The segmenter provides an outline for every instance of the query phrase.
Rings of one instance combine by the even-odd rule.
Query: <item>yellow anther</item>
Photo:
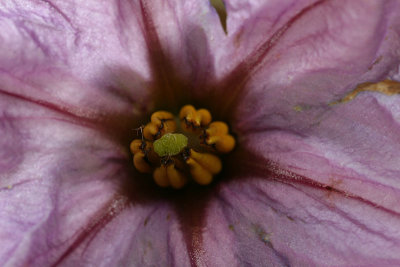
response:
[[[169,180],[167,176],[167,170],[165,166],[160,166],[162,167],[159,167],[154,171],[153,176],[155,183],[161,187],[167,187],[171,184],[169,184]]]
[[[206,131],[206,133],[212,136],[215,135],[219,135],[219,136],[228,134],[228,127],[226,123],[219,121],[215,121],[210,124]]]
[[[191,180],[201,185],[205,185],[209,184],[213,181],[213,177],[221,171],[222,167],[221,159],[213,154],[227,153],[233,150],[235,146],[235,139],[229,133],[229,129],[227,124],[219,121],[213,122],[211,114],[207,109],[200,109],[196,110],[192,105],[187,105],[181,108],[179,115],[180,123],[174,115],[166,111],[158,111],[153,113],[149,122],[146,126],[138,128],[141,130],[141,138],[131,141],[130,148],[133,154],[133,162],[135,167],[139,172],[146,173],[152,173],[155,183],[161,187],[169,187],[177,189],[184,187]],[[183,133],[182,130],[186,130],[191,133]],[[202,152],[196,152],[194,149]]]
[[[212,119],[211,113],[207,110],[205,109],[201,109],[197,110],[191,105],[187,105],[183,107],[182,108],[179,115],[180,119],[184,121],[185,124],[183,125],[186,130],[195,130],[198,128],[207,126],[211,121]]]
[[[190,158],[194,159],[197,162],[202,166],[213,174],[216,174],[220,172],[222,168],[222,165],[220,159],[216,156],[212,154],[206,153],[199,153],[191,149],[190,152]]]
[[[150,173],[152,172],[151,163],[149,162],[157,162],[157,159],[155,157],[155,152],[154,154],[152,143],[142,140],[136,139],[131,142],[130,147],[131,152],[135,155],[134,156],[133,161],[134,165],[139,172],[146,173]]]
[[[173,188],[178,189],[182,188],[185,184],[186,184],[187,180],[185,176],[182,172],[178,171],[173,164],[167,166],[167,174],[169,181],[169,182]]]
[[[153,176],[154,179],[157,184],[162,187],[166,187],[171,186],[176,189],[180,189],[181,188],[186,184],[187,180],[185,176],[185,175],[175,168],[174,164],[170,164],[168,165],[163,165],[159,167],[154,171]]]
[[[190,167],[190,172],[194,180],[198,183],[202,185],[206,185],[212,182],[212,176],[220,172],[222,168],[222,164],[220,160],[217,156],[207,153],[198,153],[191,149],[190,152],[190,157],[185,161]]]
[[[164,111],[156,111],[158,112],[154,112],[151,116],[151,122],[157,123],[161,124],[162,121],[169,120],[174,120],[174,115],[172,113]]]
[[[227,153],[233,150],[233,149],[235,145],[235,140],[232,136],[228,134],[228,127],[226,123],[218,121],[211,123],[206,131],[205,131],[207,136],[205,142],[209,145],[214,145],[217,151],[223,153]]]
[[[212,117],[210,112],[206,109],[199,109],[198,111],[197,109],[196,119],[195,119],[197,123],[201,125],[202,127],[206,126],[212,121]]]
[[[165,134],[174,132],[176,129],[176,122],[174,121],[174,117],[171,113],[164,111],[157,111],[152,114],[151,118],[151,122],[146,125],[143,130],[143,136],[148,140],[154,140],[159,138]]]
[[[182,107],[179,114],[180,119],[183,120],[185,118],[189,117],[189,119],[192,119],[194,115],[195,112],[196,114],[196,112],[195,108],[191,105],[186,105]]]
[[[174,119],[174,115],[171,113],[164,111],[157,111],[152,114],[151,118],[151,122],[155,124],[159,128],[161,128],[161,135],[174,132],[176,129],[176,123]]]
[[[212,174],[206,170],[200,165],[197,162],[192,159],[188,159],[187,162],[187,163],[190,167],[190,172],[192,176],[192,177],[198,184],[203,185],[207,185],[211,183],[213,178]]]
[[[141,151],[142,151],[143,141],[138,139],[136,139],[132,141],[130,145],[130,149],[133,154],[135,154]]]
[[[148,161],[147,162],[145,156],[144,152],[141,151],[134,154],[133,161],[135,167],[139,172],[144,173],[151,173],[152,171],[152,169]]]
[[[159,131],[158,126],[155,124],[151,122],[144,127],[143,132],[143,136],[148,140],[153,140],[158,138],[159,137],[161,137],[161,133],[159,134],[158,133]],[[160,135],[158,137],[157,135],[157,134]]]
[[[136,139],[132,141],[130,145],[130,149],[133,154],[135,154],[139,152],[148,152],[153,151],[153,145],[151,142],[143,140]]]
[[[232,151],[235,145],[235,139],[230,135],[226,135],[222,136],[219,136],[211,137],[207,140],[207,144],[213,145],[214,144],[217,151],[223,153],[228,153]]]

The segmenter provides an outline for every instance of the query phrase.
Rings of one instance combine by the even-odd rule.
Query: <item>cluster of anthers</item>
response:
[[[145,126],[140,128],[141,132],[141,139],[136,139],[131,142],[130,147],[131,151],[134,155],[133,160],[134,165],[139,172],[144,173],[152,173],[155,183],[162,187],[172,187],[178,189],[183,187],[191,180],[201,185],[206,185],[212,182],[214,176],[220,172],[222,168],[222,164],[218,154],[231,152],[235,145],[235,139],[229,133],[227,124],[220,121],[212,121],[211,113],[205,109],[200,109],[196,110],[192,105],[187,105],[182,107],[179,114],[179,118],[175,118],[174,115],[166,111],[160,111],[154,112],[151,116],[151,121]]]

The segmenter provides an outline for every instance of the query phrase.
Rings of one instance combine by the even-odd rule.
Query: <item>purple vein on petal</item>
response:
[[[170,106],[176,106],[177,104],[176,87],[176,79],[174,74],[173,69],[168,60],[162,48],[160,40],[156,30],[156,27],[150,13],[151,12],[147,1],[140,1],[140,8],[141,8],[144,26],[143,33],[149,52],[149,60],[151,64],[154,77],[155,83],[156,88],[162,88],[161,97],[161,101],[169,103]]]
[[[40,0],[43,2],[47,4],[59,14],[71,27],[75,29],[75,28],[72,23],[68,16],[59,8],[53,3],[47,0]]]
[[[177,215],[178,220],[183,236],[183,240],[187,250],[189,258],[190,266],[196,267],[197,266],[207,266],[207,260],[205,257],[206,251],[204,247],[203,233],[206,222],[208,206],[211,200],[216,196],[218,191],[220,190],[219,183],[214,183],[208,187],[204,187],[193,185],[182,191],[178,192],[170,192],[165,195],[169,197],[164,200],[170,201],[174,210]]]
[[[374,234],[374,235],[378,236],[387,241],[392,241],[392,238],[368,227],[368,226],[355,219],[351,217],[349,213],[343,212],[345,211],[338,209],[336,206],[335,211],[335,213],[339,214],[339,215],[355,225],[356,225],[361,229]],[[322,199],[314,196],[298,188],[293,184],[289,185],[297,190],[301,191],[303,194],[317,202],[323,205],[328,209],[332,209],[332,208],[326,201],[322,201]],[[341,192],[338,190],[334,189],[335,192]],[[350,197],[350,199],[355,199],[351,197]],[[376,205],[373,206],[376,207]]]
[[[225,117],[227,112],[229,112],[237,103],[241,99],[244,92],[245,86],[248,81],[262,66],[266,57],[274,46],[276,46],[282,37],[292,25],[313,9],[327,1],[328,0],[321,0],[308,6],[303,9],[288,21],[284,25],[274,32],[272,36],[262,43],[253,51],[240,63],[234,68],[232,72],[223,79],[218,86],[221,87],[220,94],[224,96],[225,101],[218,108],[218,115]]]
[[[179,217],[181,227],[189,256],[190,263],[192,267],[201,266],[206,266],[204,255],[205,253],[202,232],[205,222],[207,205],[215,189],[213,188],[208,188],[206,189],[202,188],[199,190],[195,190],[177,198],[175,208]]]
[[[276,249],[271,242],[262,241],[264,242],[264,243],[273,253],[280,261],[282,264],[282,266],[291,266],[288,258],[281,252]],[[220,196],[217,196],[217,199],[226,206],[228,206],[232,209],[233,207],[231,203],[224,197]],[[262,240],[264,237],[265,231],[261,228],[257,227],[254,224],[256,233]],[[224,213],[227,218],[229,217],[228,212],[224,210]],[[271,201],[275,201],[266,196],[263,191],[262,194]],[[255,189],[261,191],[261,189],[257,188]],[[283,215],[287,216],[289,215],[287,215],[283,213]],[[278,210],[275,212],[279,212]]]
[[[11,184],[5,187],[0,187],[0,191],[5,191],[12,190],[12,189],[21,185],[23,185],[30,182],[35,181],[32,179],[26,179],[28,180],[24,180],[13,184]]]
[[[249,161],[247,160],[242,160],[241,167],[247,170],[251,170],[251,174],[258,176],[264,177],[267,175],[277,181],[286,184],[293,186],[297,184],[300,185],[309,186],[309,187],[326,191],[330,193],[335,193],[347,198],[355,200],[363,203],[374,208],[379,209],[388,213],[395,216],[400,217],[400,213],[380,205],[353,193],[350,193],[340,189],[338,189],[331,185],[318,182],[312,179],[302,175],[297,174],[288,170],[282,168],[275,162],[268,160],[263,160],[263,164],[259,164],[260,160]]]
[[[105,206],[100,209],[98,214],[93,217],[90,221],[91,223],[77,236],[75,240],[65,251],[52,266],[57,266],[59,265],[84,242],[89,239],[89,244],[93,237],[98,233],[109,223],[120,214],[127,208],[130,202],[128,198],[120,195],[115,195]]]
[[[71,108],[64,106],[57,105],[51,102],[46,101],[22,95],[15,93],[9,92],[0,88],[0,94],[15,98],[32,103],[62,114],[72,118],[76,120],[89,123],[89,122],[94,123],[99,116],[94,114],[80,114],[80,112],[76,112]]]
[[[29,102],[33,104],[37,105],[61,114],[72,119],[72,122],[78,125],[95,129],[97,129],[108,134],[112,136],[112,138],[116,139],[120,142],[127,142],[127,138],[126,134],[128,130],[131,126],[130,122],[134,119],[132,115],[129,114],[126,116],[115,114],[103,114],[92,112],[82,112],[73,108],[73,107],[64,106],[61,104],[56,104],[51,102],[33,98],[29,96],[25,96],[20,94],[9,92],[0,88],[0,95],[2,94],[9,97],[16,98],[23,101]],[[110,129],[112,130],[110,133]]]
[[[55,4],[50,1],[46,0],[40,0],[43,2],[49,5],[50,9],[51,8],[57,13],[70,25],[74,32],[75,37],[74,42],[76,46],[79,41],[80,35],[80,30],[74,25],[69,17]]]

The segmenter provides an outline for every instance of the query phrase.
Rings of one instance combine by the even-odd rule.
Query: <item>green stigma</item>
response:
[[[169,156],[173,156],[178,154],[187,146],[188,142],[188,138],[184,135],[183,134],[167,133],[153,143],[154,150],[160,157]]]

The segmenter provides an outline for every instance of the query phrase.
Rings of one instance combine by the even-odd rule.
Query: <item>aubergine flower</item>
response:
[[[399,66],[400,58],[400,1],[352,1],[274,0],[262,1],[226,0],[227,19],[225,32],[215,9],[207,0],[108,0],[2,0],[0,7],[0,266],[364,266],[400,266],[400,128]],[[133,166],[129,143],[140,135],[136,129],[150,120],[151,113],[163,109],[175,115],[186,104],[209,110],[215,119],[227,123],[236,141],[235,149],[222,157],[222,170],[209,185],[200,186],[191,183],[179,190],[157,187],[150,175],[141,173]]]

